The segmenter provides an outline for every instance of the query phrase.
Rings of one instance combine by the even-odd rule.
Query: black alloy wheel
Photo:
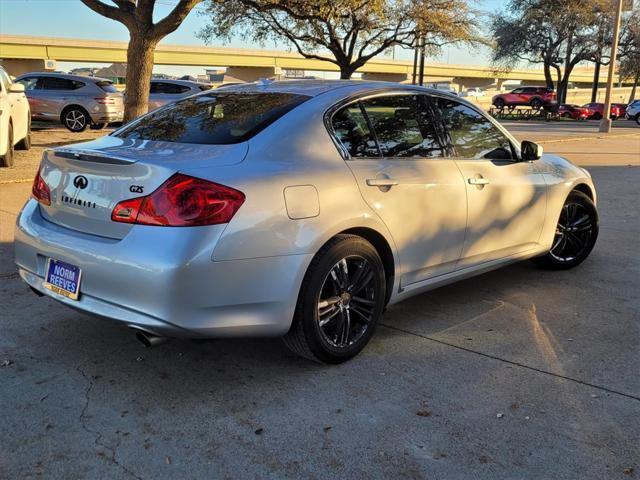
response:
[[[568,197],[561,211],[551,249],[546,255],[532,260],[536,263],[545,268],[560,270],[573,268],[583,262],[590,254],[596,242],[599,229],[599,220],[597,210],[591,199],[584,193],[574,190]]]
[[[352,235],[338,235],[321,248],[312,261],[302,285],[291,330],[284,338],[285,345],[295,353],[313,360],[328,363],[341,363],[358,354],[369,341],[381,316],[385,303],[386,282],[383,264],[375,248],[363,238]]]

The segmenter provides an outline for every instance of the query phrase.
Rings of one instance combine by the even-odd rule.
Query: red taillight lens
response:
[[[111,97],[98,97],[93,99],[99,104],[104,105],[115,105],[115,99]]]
[[[45,182],[41,175],[41,167],[40,167],[35,177],[34,182],[32,188],[32,193],[33,197],[41,203],[47,206],[51,204],[51,199],[50,190],[48,186]]]
[[[175,174],[148,196],[126,200],[118,203],[112,212],[111,219],[116,222],[133,223],[147,225],[178,226],[197,226],[227,223],[231,220],[246,198],[243,193],[232,188],[209,181],[180,174]]]

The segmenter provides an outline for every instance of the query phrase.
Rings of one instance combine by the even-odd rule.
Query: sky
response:
[[[128,30],[118,22],[102,17],[89,9],[78,0],[0,0],[0,33],[11,35],[25,35],[70,38],[121,41],[128,41]],[[196,7],[178,29],[163,40],[164,44],[196,45],[203,46],[204,42],[196,37],[196,33],[206,24],[207,18],[201,14],[201,10]],[[439,57],[430,59],[431,62],[462,64],[487,64],[489,60],[489,53],[486,49],[472,50],[468,48],[446,47]],[[277,44],[269,43],[262,47],[236,38],[227,43],[213,40],[210,46],[228,46],[238,48],[260,48],[280,50],[291,50],[286,43]],[[203,67],[185,67],[155,66],[154,71],[177,75],[205,73]],[[492,13],[502,9],[508,0],[475,0],[475,7],[480,10]],[[156,17],[164,17],[178,1],[174,0],[157,0],[155,11]],[[395,48],[395,58],[408,60],[412,59],[412,51]],[[97,64],[73,64],[65,63],[58,66],[62,69],[69,69],[78,66],[101,66]]]

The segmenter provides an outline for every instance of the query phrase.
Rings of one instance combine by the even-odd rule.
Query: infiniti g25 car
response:
[[[337,364],[357,354],[370,340],[386,306],[447,283],[528,258],[549,269],[567,269],[582,263],[592,250],[599,230],[595,188],[588,172],[559,157],[542,154],[542,148],[531,142],[519,143],[495,121],[473,105],[449,94],[419,87],[379,82],[337,81],[291,81],[236,86],[193,96],[156,110],[102,138],[45,152],[29,199],[17,220],[15,252],[21,278],[37,292],[88,314],[115,320],[137,331],[138,338],[149,346],[169,337],[204,338],[250,336],[281,336],[292,351],[315,360]]]

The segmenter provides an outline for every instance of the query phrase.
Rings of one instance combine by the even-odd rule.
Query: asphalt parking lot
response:
[[[175,340],[152,350],[144,349],[127,329],[105,321],[93,319],[34,295],[19,279],[13,264],[13,223],[28,194],[35,167],[20,166],[23,153],[17,152],[19,173],[0,173],[0,478],[128,479],[181,478],[283,478],[554,479],[640,479],[640,188],[640,128],[624,122],[610,135],[597,134],[596,123],[505,123],[518,137],[542,142],[546,151],[560,153],[591,170],[598,190],[601,221],[600,237],[592,256],[578,269],[564,272],[544,272],[525,262],[424,294],[389,308],[372,342],[355,360],[339,366],[320,366],[289,354],[277,339],[216,341],[200,344]],[[45,147],[51,133],[36,133],[35,143]]]

